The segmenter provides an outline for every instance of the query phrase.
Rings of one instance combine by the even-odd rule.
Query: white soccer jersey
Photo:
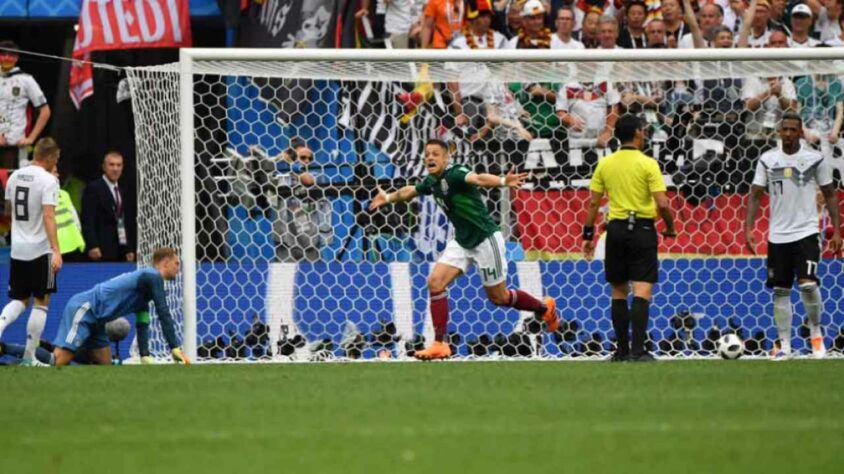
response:
[[[7,143],[14,144],[24,137],[25,130],[27,123],[27,105],[31,102],[34,107],[40,107],[46,104],[46,99],[40,87],[31,75],[21,72],[18,68],[14,68],[7,74],[0,74],[0,134],[4,135]]]
[[[767,187],[770,197],[769,242],[780,244],[794,242],[819,232],[819,216],[816,204],[816,187],[832,184],[831,168],[820,153],[803,146],[794,155],[787,155],[779,147],[765,152],[758,161],[753,181],[754,185]]]
[[[59,188],[57,179],[40,166],[31,165],[14,172],[8,180],[5,192],[5,199],[11,202],[12,216],[12,234],[11,257],[17,260],[29,261],[51,252],[49,240],[43,222],[43,205],[49,205],[56,206],[58,202]]]
[[[461,96],[463,98],[473,97],[478,99],[482,99],[484,95],[487,83],[476,80],[480,77],[486,77],[489,73],[487,67],[480,63],[447,63],[446,68],[450,70],[459,71],[461,78],[474,79],[471,81],[462,81],[459,83]],[[505,49],[508,41],[506,37],[496,31],[493,31],[493,45],[488,44],[486,35],[478,36],[473,37],[479,49]],[[450,43],[448,48],[465,50],[471,49],[465,36],[459,31],[454,37]]]
[[[581,118],[586,124],[582,131],[569,130],[568,136],[572,138],[596,139],[605,126],[608,113],[608,107],[614,106],[620,102],[620,95],[611,82],[604,82],[587,84],[572,82],[563,86],[558,93],[555,107],[557,111],[564,111]]]

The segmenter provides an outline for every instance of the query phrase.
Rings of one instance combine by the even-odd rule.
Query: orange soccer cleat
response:
[[[448,344],[440,341],[434,341],[432,345],[426,349],[415,353],[415,358],[422,360],[434,360],[451,358],[452,352]]]
[[[546,328],[547,332],[552,333],[556,332],[559,327],[560,322],[559,317],[556,311],[556,304],[555,300],[551,297],[544,297],[544,303],[546,307],[546,312],[542,315],[542,319],[546,324]]]

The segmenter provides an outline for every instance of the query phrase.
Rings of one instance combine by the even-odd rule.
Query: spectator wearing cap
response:
[[[423,20],[421,38],[421,48],[446,49],[455,32],[460,31],[464,24],[466,2],[462,0],[428,0],[423,13]]]
[[[637,0],[633,0],[627,4],[625,15],[626,23],[626,27],[620,31],[617,43],[621,48],[630,49],[641,49],[647,47],[647,42],[644,29],[644,25],[647,15],[647,7],[644,2]]]
[[[26,158],[29,148],[37,139],[45,127],[51,115],[51,110],[40,87],[33,77],[17,67],[19,46],[11,41],[0,41],[0,168],[17,168],[21,160]],[[37,118],[29,133],[26,133],[27,126],[28,108],[30,104],[37,112]]]
[[[811,8],[805,4],[798,4],[792,9],[790,21],[791,25],[791,35],[789,39],[789,47],[794,48],[807,48],[814,47],[821,42],[816,39],[811,37],[810,33],[813,21],[813,14]]]
[[[550,49],[553,34],[551,30],[545,27],[544,22],[546,11],[545,5],[539,0],[528,0],[522,5],[521,16],[521,25],[516,36],[510,39],[508,46],[511,49]]]

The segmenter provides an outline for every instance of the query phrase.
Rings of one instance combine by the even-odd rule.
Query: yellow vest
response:
[[[56,221],[58,241],[61,253],[64,254],[78,250],[83,253],[85,249],[85,243],[81,231],[81,226],[75,209],[68,193],[60,189],[59,200],[56,210]]]

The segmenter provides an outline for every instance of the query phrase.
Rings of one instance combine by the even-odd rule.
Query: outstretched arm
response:
[[[409,185],[401,188],[397,191],[392,193],[387,193],[380,188],[380,186],[377,188],[378,192],[371,202],[368,210],[374,210],[385,204],[408,201],[414,198],[418,195],[415,186]]]
[[[176,333],[175,323],[169,310],[166,299],[166,293],[164,287],[164,280],[159,276],[150,276],[143,281],[147,285],[148,293],[151,297],[157,313],[161,328],[175,362],[189,364],[190,362],[182,353],[181,348]]]
[[[746,219],[744,228],[745,234],[745,243],[747,248],[753,255],[757,255],[755,240],[753,235],[753,231],[755,224],[756,215],[761,204],[761,199],[765,190],[764,186],[752,185],[746,212]]]
[[[505,176],[501,176],[484,173],[476,173],[472,172],[466,175],[466,183],[472,185],[487,188],[507,187],[516,188],[521,187],[529,174],[525,172],[521,173],[514,173],[511,169]]]

